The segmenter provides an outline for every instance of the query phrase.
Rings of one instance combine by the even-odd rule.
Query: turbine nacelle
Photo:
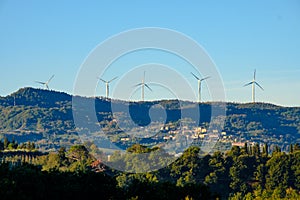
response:
[[[110,83],[119,77],[116,77],[118,76],[115,77],[112,79],[108,81],[105,80],[99,77],[97,78],[100,80],[105,83],[106,87],[106,98],[110,97],[109,96],[109,83]]]
[[[144,101],[144,89],[145,85],[151,92],[152,90],[149,86],[149,85],[145,83],[145,72],[144,70],[144,75],[141,83],[139,83],[133,86],[134,87],[139,87],[140,86],[142,90],[141,89],[141,93],[142,101]]]
[[[191,74],[195,77],[193,78],[197,79],[198,83],[198,101],[200,104],[201,100],[201,82],[209,78],[212,78],[209,76],[205,77],[201,79],[193,73],[191,71]]]
[[[48,80],[47,82],[35,81],[35,82],[45,86],[49,91],[49,84],[52,79],[53,79],[54,75],[52,75]]]
[[[252,85],[252,102],[255,103],[255,85],[257,86],[262,90],[264,90],[262,86],[257,82],[256,81],[256,70],[254,70],[253,80],[250,82],[244,85],[244,87],[250,85]]]

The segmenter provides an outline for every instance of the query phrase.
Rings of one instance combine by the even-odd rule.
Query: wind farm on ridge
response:
[[[259,87],[264,92],[264,88],[256,81],[256,69],[255,69],[253,74],[253,78],[251,82],[247,83],[242,86],[245,87],[251,85],[252,89],[251,91],[252,99],[252,103],[255,103],[256,101],[255,86]],[[149,91],[153,91],[151,87],[145,81],[146,70],[145,72],[144,70],[143,76],[140,83],[137,84],[133,86],[133,87],[142,89],[141,90],[141,99],[140,101],[144,102],[145,100],[145,86]],[[202,78],[196,75],[192,72],[191,71],[191,75],[197,80],[197,102],[200,103],[202,102],[201,92],[202,88],[202,82],[210,78],[213,78],[210,76],[206,76]],[[105,98],[109,99],[110,91],[110,85],[108,85],[119,77],[115,75],[115,77],[109,80],[105,80],[102,78],[98,77],[97,79],[104,83],[105,85]],[[52,75],[46,82],[38,81],[34,81],[37,83],[43,86],[44,86],[45,89],[49,90],[49,84],[54,77],[56,75]]]

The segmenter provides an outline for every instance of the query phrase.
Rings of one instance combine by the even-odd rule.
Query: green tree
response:
[[[240,154],[241,156],[241,150],[239,146],[232,146],[231,150],[227,152],[227,154],[225,155],[232,157],[234,159],[236,159]]]
[[[289,153],[293,153],[294,150],[293,145],[294,144],[290,144],[289,147]]]
[[[6,148],[9,150],[13,150],[15,145],[13,143],[9,143],[8,147]]]
[[[292,176],[293,184],[292,183],[293,188],[294,188],[300,191],[300,151],[296,151],[296,152],[290,155],[291,165]]]
[[[90,158],[89,152],[88,151],[84,145],[75,145],[71,146],[67,153],[68,157],[69,158],[73,160],[79,161],[83,161],[88,159],[89,158]]]
[[[4,149],[7,149],[10,142],[9,142],[7,137],[4,137],[4,143],[3,141],[4,145]]]
[[[182,187],[187,184],[190,184],[195,183],[198,178],[197,173],[197,172],[201,171],[199,170],[201,159],[200,161],[199,156],[200,148],[198,147],[192,146],[185,150],[179,159],[172,163],[171,168],[171,176],[173,176],[177,181],[177,185]]]
[[[44,156],[45,160],[43,160],[42,165],[42,169],[46,171],[55,170],[59,170],[60,164],[59,158],[57,153],[53,152],[49,153],[45,158]]]
[[[244,195],[248,192],[250,191],[250,185],[249,185],[252,181],[256,167],[256,160],[254,156],[244,155],[240,155],[234,162],[232,166],[230,168],[230,177],[231,179],[230,186],[234,192],[240,192]]]
[[[28,141],[26,145],[26,149],[27,149],[31,151],[35,149],[35,145],[34,142],[32,142]]]
[[[300,147],[299,143],[296,143],[293,147],[293,151],[296,152],[296,151],[300,151]]]
[[[277,145],[275,145],[273,152],[274,153],[280,153],[281,152],[281,148]]]
[[[247,154],[249,154],[249,150],[248,147],[249,149],[248,144],[246,141],[243,148],[242,146],[242,150],[241,148],[242,153]]]
[[[224,158],[224,154],[218,151],[216,151],[209,160],[208,168],[210,169],[210,173],[205,177],[204,183],[208,185],[211,191],[215,194],[224,198],[229,194],[229,187],[230,181],[228,178],[229,174],[229,170],[228,164]],[[201,168],[204,169],[208,167],[206,167]]]
[[[147,146],[144,146],[139,144],[135,144],[133,145],[126,150],[127,152],[140,154],[141,153],[147,153],[151,151],[151,149],[146,147]]]
[[[66,156],[66,148],[64,147],[60,147],[60,148],[57,153],[58,155],[60,169],[62,167],[67,167],[69,164],[68,160]]]
[[[266,157],[268,157],[268,153],[269,149],[268,150],[268,145],[266,142],[263,147],[262,155]]]
[[[257,157],[260,157],[260,152],[261,154],[260,149],[258,142],[257,144],[256,142],[252,148],[252,154]]]
[[[83,171],[87,171],[90,167],[91,163],[95,160],[89,153],[89,152],[85,146],[83,145],[72,145],[66,154],[70,162],[69,170],[74,171],[80,172]],[[59,162],[61,162],[60,160]]]
[[[254,173],[254,177],[257,182],[256,186],[255,184],[255,189],[259,189],[260,190],[264,189],[266,181],[266,177],[267,171],[266,166],[262,163],[258,165]]]
[[[272,155],[272,156],[268,161],[266,165],[268,169],[268,171],[266,181],[266,188],[269,192],[274,191],[273,194],[277,194],[276,191],[279,191],[281,197],[285,196],[285,190],[289,187],[289,183],[291,179],[290,161],[289,156],[284,153],[277,153]]]

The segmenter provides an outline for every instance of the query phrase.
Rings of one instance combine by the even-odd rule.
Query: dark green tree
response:
[[[260,157],[261,151],[260,153],[260,148],[258,143],[255,143],[253,147],[252,148],[252,154],[257,157]]]
[[[228,196],[230,188],[229,187],[230,182],[229,175],[229,169],[228,164],[224,158],[224,154],[218,151],[213,154],[209,160],[209,162],[208,166],[201,169],[199,170],[205,170],[203,169],[208,168],[210,169],[210,173],[208,173],[205,177],[204,183],[210,187],[211,192],[217,196],[224,198]]]
[[[268,150],[268,145],[266,142],[263,147],[262,154],[263,156],[268,157],[268,153],[269,149]]]
[[[290,157],[284,153],[277,153],[272,155],[272,156],[268,161],[266,165],[268,169],[267,175],[266,178],[266,187],[267,191],[271,192],[275,190],[275,189],[281,192],[281,198],[283,198],[285,194],[286,189],[290,186],[291,175],[290,162]]]
[[[4,137],[4,143],[3,141],[4,145],[4,149],[7,149],[10,142],[9,142],[7,137]]]

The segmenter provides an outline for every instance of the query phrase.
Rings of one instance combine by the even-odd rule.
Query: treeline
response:
[[[174,162],[166,167],[159,170],[147,173],[126,173],[114,170],[109,168],[89,154],[89,150],[84,145],[76,145],[68,149],[62,148],[57,152],[41,156],[31,165],[25,163],[11,167],[8,162],[0,164],[0,193],[1,199],[66,199],[91,198],[95,195],[99,199],[207,199],[229,199],[233,200],[286,199],[300,199],[300,146],[296,144],[290,146],[290,152],[281,152],[279,147],[269,154],[268,145],[262,147],[258,145],[241,147],[235,146],[229,151],[224,153],[218,151],[210,155],[201,156],[201,150],[197,147],[190,147]],[[155,149],[149,149],[140,145],[135,145],[127,150],[134,153],[155,152]],[[126,165],[141,165],[138,161],[130,160]],[[116,153],[112,159],[119,159],[123,156]]]
[[[7,137],[4,137],[3,141],[0,140],[0,151],[7,150],[25,150],[32,151],[36,149],[36,146],[34,142],[30,142],[30,141],[23,143],[18,144],[18,143],[13,137],[12,141],[9,141]]]

